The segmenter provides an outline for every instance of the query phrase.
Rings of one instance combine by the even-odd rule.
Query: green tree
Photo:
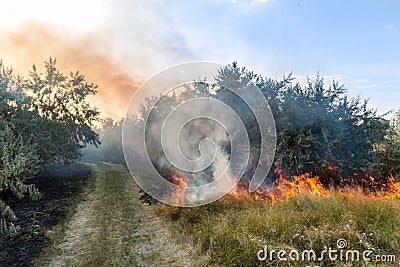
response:
[[[378,170],[382,173],[387,177],[391,177],[398,178],[400,175],[400,112],[398,112],[395,117],[390,126],[385,137],[381,142],[374,145],[374,148],[376,152],[374,164],[374,168]]]
[[[235,62],[220,69],[216,76],[216,83],[211,85],[199,80],[179,93],[164,95],[151,110],[150,105],[159,96],[150,96],[143,104],[138,116],[137,127],[144,123],[142,119],[149,113],[149,119],[146,126],[146,143],[152,161],[156,166],[160,158],[164,157],[160,143],[160,135],[162,124],[168,113],[172,110],[182,101],[199,96],[214,97],[230,106],[240,117],[248,131],[251,148],[250,168],[254,168],[258,162],[260,142],[260,132],[253,113],[241,99],[226,88],[241,90],[245,93],[250,86],[258,86],[267,100],[274,116],[277,135],[277,144],[275,160],[279,162],[280,166],[292,174],[300,174],[306,171],[313,171],[317,173],[322,173],[327,164],[335,165],[347,178],[353,177],[354,172],[362,173],[366,170],[381,178],[386,178],[389,172],[399,173],[400,144],[394,140],[400,140],[399,134],[394,134],[394,130],[389,121],[368,106],[368,101],[359,97],[351,98],[347,95],[347,89],[335,81],[326,84],[322,76],[318,75],[304,84],[297,83],[291,74],[281,80],[275,80],[256,74],[243,67],[239,67]],[[396,123],[397,133],[400,124]]]
[[[33,200],[39,198],[40,194],[33,184],[27,184],[28,181],[37,173],[38,169],[39,158],[36,152],[37,148],[36,145],[29,140],[25,140],[20,136],[15,136],[12,130],[7,126],[6,126],[0,130],[0,193],[7,190],[20,199],[22,199],[26,194]],[[1,213],[0,222],[0,233],[5,232],[15,232],[18,228],[11,222],[17,218],[10,207],[0,199],[0,209]]]
[[[44,164],[50,164],[56,162],[69,163],[75,160],[81,156],[80,149],[89,144],[96,146],[100,144],[99,137],[97,133],[92,129],[93,123],[98,120],[99,111],[88,103],[87,96],[95,94],[97,86],[92,83],[88,83],[83,75],[78,72],[71,72],[69,76],[62,74],[56,67],[56,60],[51,58],[45,64],[45,71],[42,75],[34,65],[29,78],[26,82],[26,89],[32,96],[32,104],[31,108],[35,116],[35,120],[28,124],[35,132],[40,134],[35,135],[35,142],[38,144],[40,157]],[[26,128],[27,124],[19,126]]]
[[[80,157],[80,149],[89,144],[97,146],[100,142],[98,134],[91,129],[94,121],[98,120],[99,112],[88,103],[87,96],[96,93],[96,86],[91,83],[87,83],[84,76],[78,72],[65,76],[55,67],[56,61],[50,58],[45,64],[45,70],[44,74],[38,72],[35,66],[27,79],[14,75],[12,69],[4,67],[0,61],[0,195],[7,190],[20,199],[26,195],[33,199],[38,197],[39,193],[35,187],[27,182],[40,171],[56,162],[69,163]],[[15,218],[13,211],[0,198],[0,232],[17,230],[12,223]]]

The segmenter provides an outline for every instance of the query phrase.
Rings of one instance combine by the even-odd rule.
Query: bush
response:
[[[87,83],[83,75],[78,72],[72,73],[68,76],[61,73],[56,67],[56,61],[51,58],[45,64],[45,72],[40,74],[34,65],[28,79],[14,75],[12,69],[4,67],[0,61],[0,164],[0,194],[4,192],[9,191],[18,198],[22,198],[26,194],[33,199],[39,196],[37,189],[32,185],[25,183],[39,171],[48,167],[55,163],[70,163],[79,158],[80,154],[80,149],[89,144],[97,146],[100,142],[98,135],[92,129],[92,123],[98,120],[99,112],[87,102],[87,96],[96,93],[96,85]],[[0,233],[6,231],[11,232],[17,230],[11,222],[15,219],[15,215],[10,208],[0,198],[0,206],[1,218]]]
[[[15,136],[12,130],[7,126],[6,126],[0,130],[0,194],[4,191],[8,191],[21,200],[26,194],[32,199],[36,199],[41,196],[35,186],[31,184],[26,184],[38,171],[39,156],[36,152],[37,148],[30,140],[24,141],[21,136]],[[18,229],[13,225],[12,221],[16,219],[14,212],[0,198],[0,209],[1,213],[0,222],[0,233],[5,232],[14,232]]]

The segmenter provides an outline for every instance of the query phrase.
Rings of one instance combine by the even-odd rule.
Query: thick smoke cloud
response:
[[[43,24],[30,22],[26,23],[16,30],[7,32],[0,34],[0,57],[5,65],[12,66],[19,75],[26,76],[33,63],[41,70],[43,67],[43,62],[50,57],[57,58],[57,66],[66,74],[72,71],[79,71],[86,75],[87,80],[99,85],[98,90],[98,94],[90,99],[93,104],[100,108],[103,117],[110,117],[117,118],[123,116],[131,96],[132,96],[141,83],[141,79],[130,74],[123,67],[113,56],[112,45],[106,34],[74,35],[62,28],[55,28]]]

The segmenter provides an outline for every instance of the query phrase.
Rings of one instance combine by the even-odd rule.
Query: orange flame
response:
[[[270,203],[274,203],[280,200],[286,200],[300,194],[314,194],[320,196],[328,196],[328,190],[324,188],[320,181],[318,176],[312,176],[309,172],[298,176],[293,176],[292,179],[287,179],[281,170],[276,163],[277,167],[275,171],[279,176],[272,186],[268,188],[262,189],[257,189],[254,194],[253,199],[263,200]],[[237,199],[252,199],[248,191],[244,189],[241,185],[237,185],[229,194],[231,196]]]
[[[273,184],[272,186],[265,188],[256,190],[254,194],[250,194],[243,186],[238,184],[229,194],[232,197],[239,200],[260,200],[269,204],[273,204],[279,201],[286,200],[299,195],[311,194],[323,197],[329,197],[330,195],[329,191],[321,182],[319,176],[314,176],[310,173],[307,173],[289,178],[285,176],[277,163],[275,171],[279,176]],[[387,180],[382,181],[377,181],[374,177],[370,176],[366,179],[361,179],[359,184],[355,186],[355,185],[351,183],[351,179],[342,178],[340,183],[336,188],[337,191],[342,194],[352,194],[352,192],[362,192],[364,196],[374,198],[391,199],[396,198],[400,198],[400,182],[397,182],[391,173]],[[330,171],[336,171],[337,167],[327,166],[326,169]]]
[[[170,182],[181,187],[172,187],[171,185],[171,197],[174,204],[174,205],[178,205],[184,202],[185,201],[186,193],[186,189],[188,185],[186,181],[183,177],[181,177],[176,174],[173,174]]]
[[[386,189],[386,190],[382,196],[383,197],[388,199],[395,198],[400,198],[400,182],[396,182],[392,174],[391,173],[385,185]]]

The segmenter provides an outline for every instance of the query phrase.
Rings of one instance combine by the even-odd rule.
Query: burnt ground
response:
[[[61,166],[53,167],[51,171],[42,174],[32,181],[42,193],[42,198],[36,201],[32,201],[27,198],[19,200],[10,194],[2,194],[2,198],[14,211],[18,218],[14,223],[21,227],[18,233],[10,235],[0,235],[0,266],[29,266],[31,261],[38,256],[41,251],[50,241],[45,235],[44,230],[59,223],[65,216],[68,204],[72,197],[78,193],[82,186],[88,179],[91,173],[91,169],[88,165],[82,164],[73,164],[68,166]]]

